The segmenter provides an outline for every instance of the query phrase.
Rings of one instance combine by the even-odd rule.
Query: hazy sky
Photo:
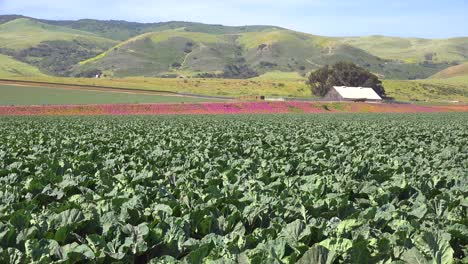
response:
[[[0,14],[20,14],[39,18],[54,19],[79,19],[84,18],[124,20],[142,22],[155,22],[175,20],[200,22],[229,25],[244,25],[259,24],[280,26],[314,34],[333,36],[368,35],[374,34],[400,36],[434,37],[439,38],[459,36],[468,36],[468,0],[385,0],[286,0],[282,1],[272,0],[237,0],[233,1],[219,0],[81,0],[74,1],[66,0],[0,0]]]

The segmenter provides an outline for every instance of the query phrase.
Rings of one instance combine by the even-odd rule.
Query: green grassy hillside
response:
[[[24,18],[24,16],[18,15],[0,15],[0,24],[1,24],[20,18]]]
[[[434,78],[422,80],[424,82],[438,84],[455,86],[459,87],[463,87],[468,88],[468,74],[464,74],[466,75],[461,75],[449,78],[444,78],[434,79]]]
[[[19,18],[0,25],[0,48],[16,50],[20,50],[33,47],[45,41],[61,41],[86,40],[98,46],[107,46],[113,43],[113,41],[98,36],[88,32],[50,25],[26,18]]]
[[[342,61],[354,62],[385,79],[425,79],[456,64],[468,61],[468,38],[436,39],[401,38],[380,36],[337,38],[312,35],[271,26],[255,26],[233,27],[186,22],[140,23],[121,21],[102,21],[86,19],[75,21],[61,21],[41,20],[14,15],[12,16],[0,16],[0,53],[37,67],[46,74],[58,76],[95,76],[98,71],[110,76],[122,77],[137,76],[168,77],[187,76],[204,77],[247,78],[260,75],[267,76],[271,72],[294,72],[302,76],[324,65]]]
[[[220,72],[232,65],[239,67],[244,66],[261,74],[278,71],[287,72],[296,72],[303,75],[326,64],[331,64],[341,61],[351,61],[376,73],[385,78],[402,79],[410,79],[425,78],[449,66],[448,64],[405,64],[398,62],[384,60],[355,47],[339,42],[334,39],[281,29],[269,29],[259,32],[253,32],[234,34],[213,34],[201,32],[187,32],[185,28],[181,28],[159,32],[146,33],[121,43],[96,57],[81,63],[81,67],[77,67],[76,71],[88,71],[94,69],[98,69],[114,76],[147,76],[178,75],[182,71],[189,75],[196,73],[206,73]]]
[[[278,29],[278,27],[270,26],[245,26],[235,27],[219,25],[212,25],[199,23],[175,21],[155,23],[141,23],[122,21],[104,21],[89,19],[84,19],[76,21],[62,21],[40,20],[40,21],[48,24],[57,25],[74,29],[90,32],[103,37],[123,41],[141,34],[151,32],[157,32],[182,28],[188,32],[199,32],[213,34],[234,34],[248,32],[256,32],[271,29]]]
[[[409,81],[405,80],[384,80],[384,85],[387,95],[401,101],[422,101],[429,102],[458,101],[468,103],[468,78],[464,78],[444,79],[433,79]]]
[[[0,78],[17,77],[31,77],[46,76],[36,68],[28,64],[18,61],[8,56],[0,54]]]
[[[464,61],[468,60],[468,37],[464,38],[438,39],[404,38],[380,36],[369,36],[365,37],[343,38],[339,40],[343,42],[364,50],[370,53],[385,59],[398,60],[409,63],[414,63],[427,61],[435,63],[451,62],[456,61]]]
[[[456,77],[461,76],[468,76],[468,63],[463,63],[465,64],[456,65],[439,72],[431,77],[433,79],[443,79]]]
[[[92,69],[98,69],[115,76],[155,76],[173,71],[209,72],[222,70],[225,65],[233,62],[236,57],[236,48],[231,38],[226,35],[218,35],[196,32],[189,32],[176,30],[154,33],[148,33],[135,37],[128,41],[121,43],[102,54],[96,57],[81,63],[81,67],[77,70]]]
[[[45,73],[65,76],[69,75],[72,67],[81,61],[97,55],[118,43],[116,41],[100,37],[92,33],[47,24],[34,20],[26,18],[19,18],[0,25],[0,53],[13,57],[18,60],[35,66]]]

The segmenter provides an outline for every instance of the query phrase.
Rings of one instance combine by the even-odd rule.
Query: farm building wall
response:
[[[285,99],[283,98],[277,98],[267,97],[266,96],[265,101],[280,102],[285,101]]]
[[[334,101],[341,101],[345,99],[333,88],[331,88],[324,97],[324,99]]]

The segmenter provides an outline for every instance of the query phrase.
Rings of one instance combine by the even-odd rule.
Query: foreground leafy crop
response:
[[[377,263],[451,263],[455,261],[467,261],[468,153],[468,114],[395,115],[327,115],[144,117],[71,117],[51,118],[5,117],[0,119],[0,263],[42,262],[95,262],[212,263]]]

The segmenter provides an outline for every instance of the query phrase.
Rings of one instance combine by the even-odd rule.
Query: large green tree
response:
[[[385,91],[382,83],[377,76],[366,70],[350,62],[340,62],[333,65],[327,65],[311,73],[306,83],[311,87],[313,95],[323,96],[334,86],[364,87],[368,87],[373,88],[375,92],[381,96],[385,96]]]

